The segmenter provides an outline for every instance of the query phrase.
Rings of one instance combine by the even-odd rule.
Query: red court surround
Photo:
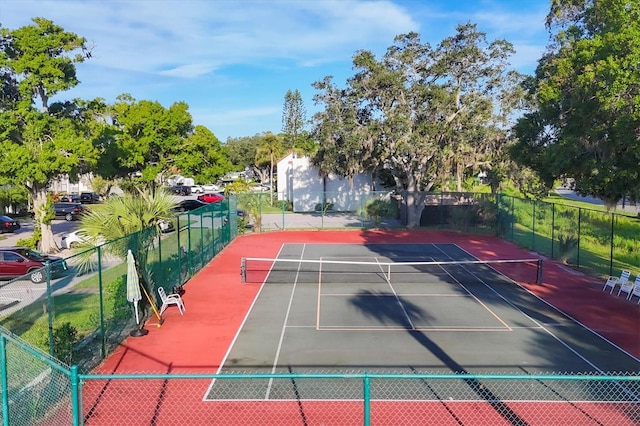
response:
[[[496,237],[441,231],[399,230],[355,231],[283,231],[239,236],[204,268],[185,285],[186,293],[182,296],[187,309],[183,317],[173,305],[163,314],[164,322],[158,329],[155,317],[151,317],[145,327],[150,333],[142,338],[129,338],[98,368],[99,372],[157,372],[212,373],[216,371],[237,331],[259,288],[259,284],[242,284],[240,274],[241,257],[276,257],[283,243],[454,243],[481,259],[531,258],[532,253]],[[601,291],[601,282],[553,261],[544,261],[544,281],[541,285],[525,284],[529,290],[640,359],[640,305]]]

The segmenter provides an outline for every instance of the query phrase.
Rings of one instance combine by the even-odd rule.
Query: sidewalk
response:
[[[569,189],[563,187],[559,187],[555,189],[556,193],[561,196],[575,201],[579,201],[597,205],[603,206],[604,204],[603,200],[594,197],[588,196],[582,196]],[[627,212],[636,213],[640,215],[640,205],[636,203],[631,203],[629,201],[623,204],[621,201],[616,207],[615,210],[618,210]]]

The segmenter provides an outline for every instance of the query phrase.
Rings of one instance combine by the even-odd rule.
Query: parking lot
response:
[[[8,233],[0,234],[0,247],[7,247],[16,246],[17,240],[30,238],[34,229],[34,220],[26,218],[18,218],[17,220],[20,224],[21,228],[12,233]],[[52,223],[52,230],[56,244],[59,246],[63,235],[73,231],[78,227],[79,221],[74,221],[68,222],[64,220],[54,220]]]
[[[6,233],[0,234],[0,247],[7,247],[16,246],[17,240],[30,238],[34,229],[34,221],[29,218],[16,218],[8,214],[20,223],[21,228],[12,233]],[[61,242],[63,235],[67,234],[74,231],[78,228],[80,221],[71,221],[69,222],[62,219],[57,219],[52,222],[52,230],[56,244],[61,250],[56,254],[65,258],[71,252],[65,249],[61,249]],[[174,196],[177,202],[188,199],[196,199],[198,194],[192,194],[185,196]]]

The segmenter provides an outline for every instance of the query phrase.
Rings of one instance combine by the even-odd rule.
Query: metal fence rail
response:
[[[0,362],[3,425],[61,424],[78,425],[104,425],[123,424],[310,425],[330,424],[351,425],[381,425],[468,424],[475,425],[514,424],[597,424],[636,425],[640,420],[640,375],[633,373],[589,374],[466,374],[415,372],[410,373],[353,371],[295,374],[291,373],[185,374],[79,374],[77,367],[66,366],[0,328]]]

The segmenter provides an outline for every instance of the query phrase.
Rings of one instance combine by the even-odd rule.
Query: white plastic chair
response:
[[[633,286],[629,292],[628,297],[627,295],[627,300],[632,300],[633,296],[638,296],[638,304],[640,304],[640,274],[638,275],[637,275],[634,283]]]
[[[186,309],[180,295],[174,293],[167,295],[163,287],[159,287],[158,290],[162,303],[160,311],[160,316],[169,305],[177,305],[178,308],[182,316]]]
[[[625,293],[627,294],[626,299],[628,300],[630,295],[632,294],[633,289],[637,286],[640,281],[640,274],[638,277],[637,275],[635,282],[628,280],[626,282],[622,283],[618,292],[618,297],[621,293]]]
[[[611,287],[610,295],[614,290],[616,285],[620,285],[621,287],[627,283],[629,279],[630,275],[630,271],[626,270],[623,270],[620,277],[616,277],[610,276],[607,280],[602,290],[606,290],[607,287]]]

